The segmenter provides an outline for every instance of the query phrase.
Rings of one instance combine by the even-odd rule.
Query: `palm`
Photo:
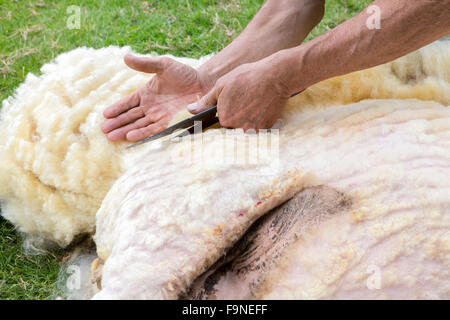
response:
[[[125,138],[131,141],[137,141],[156,133],[166,128],[174,115],[201,96],[206,91],[196,70],[186,65],[177,62],[169,58],[161,58],[158,60],[133,60],[135,57],[128,58],[127,64],[136,70],[147,72],[156,72],[156,75],[145,85],[129,96],[106,109],[104,114],[107,119],[102,126],[103,131],[108,134],[109,140],[119,140]],[[157,66],[153,65],[157,62]]]

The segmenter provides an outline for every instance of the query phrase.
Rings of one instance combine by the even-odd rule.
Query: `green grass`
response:
[[[0,227],[0,299],[45,299],[52,295],[59,269],[59,262],[63,259],[62,250],[58,250],[41,255],[36,256],[26,255],[22,249],[22,238],[15,232],[14,227],[5,221],[1,219]]]
[[[261,6],[263,0],[152,0],[148,1],[126,0],[83,0],[79,1],[53,0],[0,0],[0,101],[11,95],[29,72],[38,74],[41,66],[63,52],[82,46],[97,48],[113,45],[123,46],[128,45],[138,52],[144,53],[153,52],[161,54],[169,53],[174,55],[196,57],[220,50],[237,36]],[[0,299],[48,299],[52,293],[63,253],[51,252],[47,255],[35,256],[26,256],[21,247],[21,238],[9,223],[0,218]],[[313,30],[308,39],[318,36],[361,11],[371,1],[341,0],[327,0],[325,16],[321,23]],[[78,5],[81,9],[80,29],[67,29],[67,21],[71,14],[66,11],[70,5]]]

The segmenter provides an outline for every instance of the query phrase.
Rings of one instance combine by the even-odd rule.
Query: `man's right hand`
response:
[[[126,55],[124,59],[125,63],[131,68],[138,71],[156,74],[146,84],[135,92],[105,109],[103,115],[107,119],[102,125],[102,130],[107,136],[109,140],[114,141],[126,138],[130,141],[139,141],[166,128],[174,115],[191,103],[201,98],[213,86],[207,80],[203,79],[198,71],[186,65],[167,57],[151,58]]]

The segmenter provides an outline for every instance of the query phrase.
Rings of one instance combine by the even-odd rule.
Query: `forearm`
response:
[[[285,85],[291,93],[297,92],[317,82],[333,77],[385,63],[417,49],[450,33],[450,0],[437,1],[383,0],[377,0],[371,4],[380,7],[381,17],[380,29],[369,29],[366,24],[369,15],[365,10],[358,15],[319,37],[300,46],[279,52],[266,59],[282,72],[281,76]]]
[[[242,64],[257,61],[266,57],[280,50],[293,47],[300,44],[314,27],[322,19],[324,8],[324,0],[268,0],[240,35],[234,41],[203,65],[199,70],[209,84],[209,86],[213,86],[217,79]]]

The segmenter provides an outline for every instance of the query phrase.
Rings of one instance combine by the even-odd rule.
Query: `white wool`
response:
[[[211,130],[196,138],[204,140],[200,149],[196,149],[189,137],[178,143],[163,145],[147,154],[119,178],[106,196],[98,213],[95,239],[99,256],[104,260],[102,290],[94,298],[176,298],[188,288],[192,281],[221,256],[226,248],[241,236],[250,223],[303,188],[313,184],[325,184],[342,191],[351,198],[354,205],[352,213],[335,218],[304,235],[284,258],[285,266],[280,266],[268,276],[267,285],[258,297],[275,298],[323,298],[350,297],[373,298],[450,298],[448,277],[450,217],[450,101],[450,43],[437,43],[387,65],[323,82],[291,101],[282,116],[277,170],[264,174],[268,168],[264,162],[252,165],[224,164],[220,155],[223,140],[233,138],[225,131]],[[371,291],[366,287],[367,268],[374,265],[384,270],[383,287],[378,291]],[[234,141],[237,147],[245,147],[256,136],[239,134]],[[343,106],[353,101],[379,97],[396,99],[368,100]]]
[[[123,56],[132,51],[128,48],[107,47],[99,50],[80,48],[58,56],[54,61],[43,66],[41,76],[29,75],[13,96],[4,101],[0,116],[0,198],[2,202],[2,215],[18,227],[21,232],[53,241],[62,246],[68,245],[76,235],[93,232],[95,225],[95,214],[108,190],[124,170],[123,158],[126,142],[110,143],[99,128],[104,119],[102,113],[106,107],[134,91],[145,83],[152,75],[132,71],[123,63]],[[202,61],[182,58],[179,61],[196,66]],[[131,156],[133,152],[126,151]]]

